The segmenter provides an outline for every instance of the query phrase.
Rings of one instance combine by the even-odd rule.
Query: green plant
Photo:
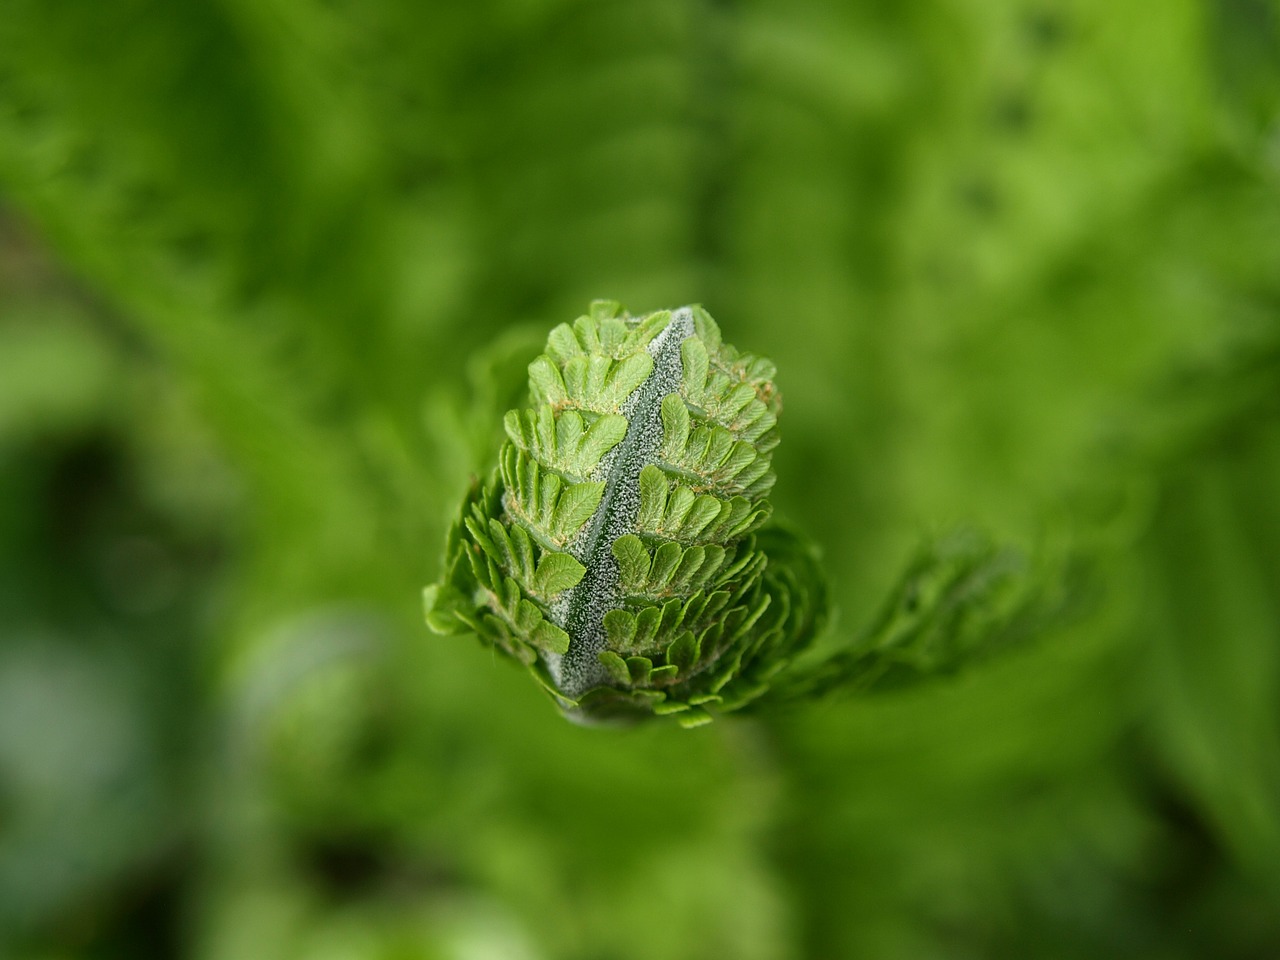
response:
[[[544,354],[529,365],[530,408],[508,411],[499,468],[487,484],[475,485],[448,540],[444,582],[427,593],[428,623],[439,632],[470,631],[526,665],[573,718],[678,714],[686,726],[709,721],[709,709],[735,711],[765,692],[770,678],[812,640],[825,617],[825,590],[810,551],[784,528],[760,529],[770,515],[771,453],[776,445],[779,402],[772,363],[724,344],[715,321],[698,306],[631,317],[617,303],[596,301],[587,315],[552,330]]]
[[[530,407],[506,412],[499,465],[486,483],[474,482],[447,540],[443,578],[425,592],[427,625],[441,634],[470,633],[523,664],[572,719],[593,720],[674,715],[687,727],[751,705],[814,697],[845,685],[859,689],[954,668],[984,646],[997,646],[1027,614],[1029,598],[1008,586],[1021,568],[1017,557],[972,536],[951,536],[929,547],[912,563],[873,626],[855,642],[801,666],[797,661],[827,623],[827,589],[814,550],[790,528],[768,523],[780,401],[773,363],[725,344],[716,322],[697,305],[632,317],[613,301],[595,301],[588,314],[552,330],[543,353],[528,366]]]

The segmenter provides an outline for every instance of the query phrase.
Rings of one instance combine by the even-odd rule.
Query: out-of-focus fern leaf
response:
[[[896,689],[963,669],[1067,624],[1081,601],[1082,585],[1064,568],[1033,568],[1026,558],[1011,548],[999,548],[974,531],[958,531],[927,543],[906,569],[876,619],[854,639],[812,664],[801,664],[780,679],[762,705],[820,697],[836,691],[863,692]]]

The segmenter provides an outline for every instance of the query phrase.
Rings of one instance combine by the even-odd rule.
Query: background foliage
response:
[[[461,5],[382,0],[4,0],[0,29],[0,955],[21,958],[356,958],[1276,957],[1280,944],[1280,7],[1272,0],[941,0],[931,3],[477,1]],[[777,359],[786,403],[775,500],[781,514],[819,539],[833,584],[837,638],[868,624],[923,537],[962,522],[1018,547],[1066,546],[1094,571],[1086,612],[1040,630],[1031,644],[928,685],[688,731],[662,727],[605,732],[566,725],[527,680],[468,641],[426,635],[417,593],[435,575],[445,520],[498,441],[499,419],[545,331],[601,295],[643,310],[703,301],[734,343]]]

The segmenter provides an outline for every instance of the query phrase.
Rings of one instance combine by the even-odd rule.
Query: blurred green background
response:
[[[1276,0],[979,0],[812,2],[513,0],[2,0],[0,21],[0,957],[234,960],[665,960],[669,958],[1275,958],[1280,952],[1280,9]],[[832,643],[865,625],[921,538],[963,522],[1014,545],[1065,544],[1094,572],[1089,608],[1017,651],[907,692],[827,701],[700,729],[589,730],[568,725],[521,672],[468,640],[431,637],[421,625],[419,590],[436,575],[443,530],[472,472],[488,468],[504,410],[545,333],[599,296],[640,311],[701,301],[736,345],[777,359],[785,400],[776,505],[822,545],[838,610]]]

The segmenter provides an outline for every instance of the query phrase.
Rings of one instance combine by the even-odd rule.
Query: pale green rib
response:
[[[601,462],[606,484],[603,498],[578,541],[569,550],[587,568],[582,580],[552,607],[552,619],[570,635],[569,651],[563,655],[546,654],[548,668],[560,690],[573,698],[609,679],[597,656],[608,645],[603,616],[622,602],[619,567],[611,549],[615,540],[634,531],[640,502],[639,475],[644,466],[654,461],[663,439],[662,402],[669,395],[679,391],[683,370],[680,348],[685,339],[694,335],[692,309],[685,307],[673,312],[668,326],[652,340],[646,349],[654,359],[653,371],[622,405],[629,426],[623,439]]]

